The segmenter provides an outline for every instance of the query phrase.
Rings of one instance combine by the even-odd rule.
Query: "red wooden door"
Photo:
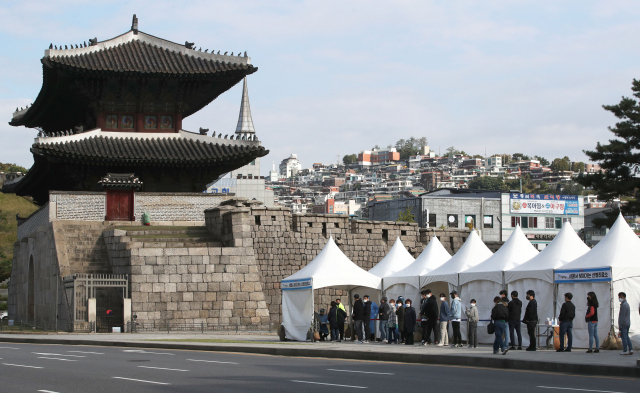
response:
[[[133,190],[107,190],[107,212],[106,221],[134,221],[133,212]]]

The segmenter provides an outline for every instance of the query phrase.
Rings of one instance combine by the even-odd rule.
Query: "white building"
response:
[[[484,161],[486,161],[485,165],[487,168],[496,167],[502,167],[502,157],[500,156],[493,156],[488,158]]]
[[[293,176],[302,169],[301,165],[298,159],[296,154],[291,154],[291,156],[283,160],[280,164],[279,168],[279,172],[282,177],[289,178]]]
[[[265,188],[265,178],[260,175],[260,158],[256,158],[255,160],[240,168],[230,172],[219,179],[207,185],[207,193],[232,193],[239,197],[243,197],[252,200],[254,199],[262,202],[268,207],[274,206],[274,195],[273,190]],[[244,80],[242,97],[238,123],[235,133],[243,139],[254,138],[255,132],[250,109],[247,82],[246,77]]]

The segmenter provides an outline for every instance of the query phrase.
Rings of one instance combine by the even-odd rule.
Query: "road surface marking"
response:
[[[44,353],[32,352],[32,354],[35,354],[49,356],[58,356],[71,357],[75,357],[84,358],[87,356],[75,355],[69,355],[53,353]]]
[[[38,392],[47,393],[59,393],[57,392],[47,390],[38,390]]]
[[[331,386],[342,387],[355,388],[359,388],[363,389],[368,387],[356,386],[346,385],[334,384],[317,382],[305,381],[295,380],[291,380],[291,382],[302,383],[313,384]]]
[[[4,365],[10,366],[23,367],[28,368],[41,369],[44,367],[31,366],[23,365],[13,364],[5,363],[1,363]]]
[[[168,368],[155,367],[147,366],[137,366],[140,368],[154,369],[163,370],[175,371],[188,372],[189,370],[176,369]]]
[[[187,359],[185,359],[189,361],[200,362],[216,363],[225,364],[234,364],[238,365],[240,363],[230,362],[219,361],[205,360]]]
[[[147,352],[143,350],[123,350],[123,352],[134,353],[154,354],[163,355],[174,355],[176,354],[168,353],[161,353],[151,352]]]
[[[326,369],[329,371],[343,372],[356,373],[374,374],[387,375],[394,375],[394,373],[375,372],[359,371],[349,370],[331,369]]]
[[[538,388],[551,389],[563,390],[582,391],[587,392],[608,393],[625,393],[623,392],[608,391],[596,390],[583,389],[575,388],[569,388],[557,387],[541,386],[537,386]]]
[[[21,348],[9,347],[0,347],[0,349],[12,349],[17,350]]]
[[[102,355],[105,353],[93,352],[77,351],[68,351],[67,352],[72,353],[76,353],[91,354],[95,354]]]
[[[155,384],[166,385],[170,385],[170,383],[159,382],[153,381],[144,380],[128,378],[120,377],[113,377],[111,378],[117,379],[133,381],[149,383]]]
[[[65,361],[76,361],[78,360],[72,359],[57,358],[49,357],[37,357],[40,359],[58,360]]]

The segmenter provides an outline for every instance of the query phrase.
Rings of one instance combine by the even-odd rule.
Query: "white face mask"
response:
[[[443,297],[440,298],[441,301],[445,301],[445,298]]]
[[[471,307],[475,307],[477,305],[475,303],[471,303]]]
[[[428,297],[426,298],[429,298],[433,295],[430,294],[425,295]]]
[[[621,303],[626,299],[623,298],[619,298],[619,300]]]
[[[411,307],[411,303],[407,303],[406,306],[407,307]]]

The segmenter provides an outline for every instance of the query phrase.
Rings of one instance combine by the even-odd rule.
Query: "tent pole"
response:
[[[353,314],[352,299],[351,292],[352,288],[348,286],[347,292],[348,290],[348,295],[349,313],[348,318],[350,330],[352,334],[354,330],[353,321]],[[346,341],[346,336],[345,339]]]

